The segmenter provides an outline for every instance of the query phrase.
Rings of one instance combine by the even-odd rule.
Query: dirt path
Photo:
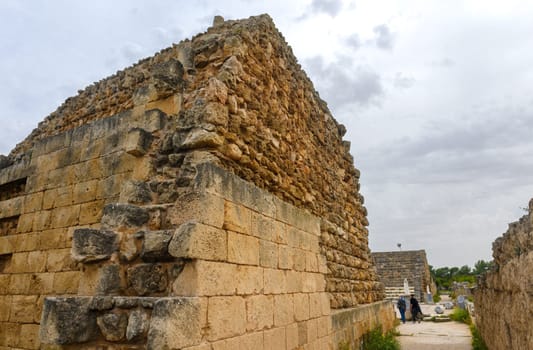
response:
[[[408,322],[405,324],[400,324],[397,329],[401,335],[396,338],[399,340],[402,350],[471,350],[471,334],[468,326],[457,322],[451,321],[442,323],[426,322],[416,323]],[[421,305],[424,314],[434,314],[434,305],[425,305]],[[448,314],[450,310],[446,310]]]

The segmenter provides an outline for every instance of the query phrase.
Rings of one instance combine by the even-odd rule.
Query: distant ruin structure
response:
[[[372,252],[372,257],[380,280],[384,284],[387,298],[394,299],[404,294],[404,279],[407,279],[409,287],[413,288],[410,293],[414,293],[416,298],[421,301],[426,301],[428,285],[432,294],[436,294],[436,288],[435,284],[432,280],[426,255],[425,250],[417,250],[415,251]]]
[[[358,349],[362,335],[380,324],[385,331],[393,327],[394,311],[377,276],[368,246],[368,222],[348,142],[342,140],[346,128],[336,122],[268,15],[227,22],[218,16],[207,32],[186,40],[84,89],[76,96],[68,99],[7,156],[0,156],[0,349],[180,349],[195,350],[246,349],[335,349],[342,343]]]
[[[491,350],[520,349],[533,350],[533,344],[533,212],[533,199],[529,203],[529,213],[518,220],[510,224],[508,230],[493,243],[493,269],[480,277],[474,293],[476,324],[482,337]]]

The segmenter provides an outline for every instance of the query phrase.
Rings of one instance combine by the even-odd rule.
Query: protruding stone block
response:
[[[101,219],[102,224],[108,227],[114,227],[127,226],[138,227],[148,222],[149,218],[149,214],[147,210],[137,206],[126,204],[109,204],[104,207],[102,221]]]
[[[124,147],[125,151],[130,154],[134,156],[138,157],[142,156],[148,152],[151,143],[153,138],[151,134],[143,129],[138,128],[134,128],[129,131],[126,139]]]
[[[128,317],[123,313],[107,313],[97,317],[97,323],[100,330],[104,336],[106,340],[116,342],[124,339],[128,322]]]
[[[124,183],[121,189],[120,198],[120,202],[126,202],[134,204],[144,204],[150,202],[152,199],[150,190],[148,185],[146,182],[136,181],[129,181]]]
[[[82,262],[92,262],[109,259],[113,252],[115,252],[118,248],[117,236],[114,232],[92,229],[83,228],[85,229],[76,229],[73,234],[73,240],[71,252],[72,257],[75,261]]]
[[[227,256],[227,237],[225,231],[195,222],[188,222],[181,225],[174,234],[168,246],[168,250],[171,255],[178,258],[204,259],[207,260],[225,260]]]
[[[131,312],[129,316],[128,321],[126,332],[126,340],[130,341],[137,338],[142,336],[148,331],[149,325],[149,316],[147,312],[140,309],[136,309]]]
[[[147,350],[170,349],[178,349],[199,344],[202,338],[201,331],[202,326],[201,321],[201,306],[198,298],[162,298],[155,303],[152,313],[152,317],[148,334]]]
[[[167,260],[173,258],[169,253],[169,243],[173,236],[173,232],[169,230],[163,230],[161,231],[148,231],[144,233],[144,239],[141,254],[141,258],[145,261],[154,261]]]
[[[96,327],[96,315],[90,311],[89,307],[92,299],[88,297],[47,297],[44,302],[41,324],[40,337],[41,342],[47,344],[59,344],[61,345],[86,342],[92,338],[95,333]]]

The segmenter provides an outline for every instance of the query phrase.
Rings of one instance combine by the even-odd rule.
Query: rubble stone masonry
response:
[[[207,32],[186,40],[86,88],[45,119],[8,157],[0,156],[0,349],[188,349],[193,350],[252,349],[329,349],[347,343],[357,348],[363,334],[379,324],[386,330],[392,327],[394,316],[391,304],[384,300],[383,288],[377,277],[368,246],[367,218],[348,143],[342,140],[345,129],[334,120],[268,15],[237,21],[224,21],[218,16]]]
[[[533,350],[533,213],[533,199],[529,204],[529,213],[516,222],[510,223],[507,231],[493,243],[493,250],[494,266],[493,270],[478,278],[478,286],[474,293],[476,313],[476,323],[483,338],[491,350],[518,349]]]

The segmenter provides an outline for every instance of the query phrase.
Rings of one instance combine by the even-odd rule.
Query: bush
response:
[[[363,338],[363,350],[399,350],[400,348],[399,343],[396,339],[393,332],[390,331],[384,334],[380,325],[378,327],[366,334]]]
[[[438,292],[433,296],[433,300],[435,303],[439,303],[441,301],[441,297],[439,293]]]
[[[477,328],[474,324],[470,324],[470,329],[472,336],[472,346],[473,350],[488,350],[488,349]]]
[[[471,319],[469,314],[467,310],[459,308],[455,308],[451,314],[448,316],[453,320],[459,322],[461,322],[467,324],[471,324]]]

